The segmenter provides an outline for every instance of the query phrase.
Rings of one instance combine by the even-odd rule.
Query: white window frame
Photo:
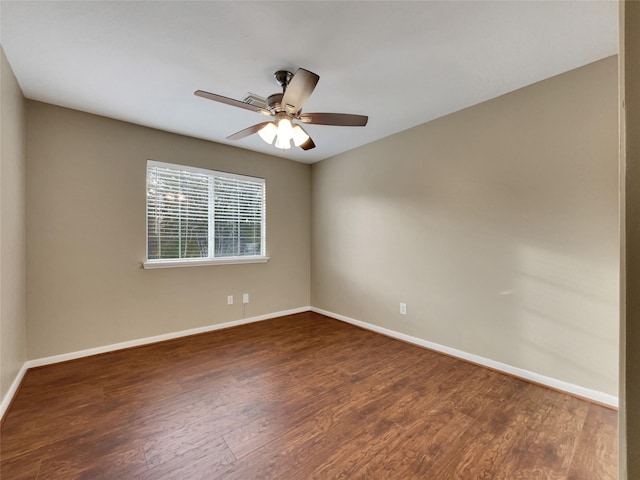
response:
[[[146,259],[142,264],[144,269],[150,269],[180,267],[212,265],[259,263],[266,263],[270,259],[266,254],[266,183],[264,178],[248,176],[188,166],[148,160],[146,170],[148,172],[149,167],[160,167],[206,175],[212,179],[218,177],[261,183],[265,186],[262,211],[261,246],[261,255],[252,255],[217,257],[213,257],[214,239],[213,219],[215,212],[213,204],[213,180],[209,185],[209,240],[208,245],[209,257],[168,259],[149,259],[148,195],[146,195],[145,221]],[[145,173],[145,195],[148,189],[148,173]]]

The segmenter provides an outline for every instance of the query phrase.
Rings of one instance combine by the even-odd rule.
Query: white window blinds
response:
[[[214,257],[228,256],[262,255],[262,239],[264,211],[264,184],[219,176],[214,179],[214,223],[215,227],[214,242]]]
[[[147,262],[178,259],[187,260],[192,259],[248,257],[265,255],[265,183],[263,179],[163,163],[148,160],[147,169]]]

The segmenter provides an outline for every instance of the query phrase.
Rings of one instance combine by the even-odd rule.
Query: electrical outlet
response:
[[[399,308],[401,316],[402,315],[407,315],[407,307],[406,303],[400,303],[400,308]]]
[[[244,294],[243,295],[243,304],[245,304],[249,303],[249,295],[250,294],[246,293]]]
[[[227,303],[228,305],[232,305],[234,303],[234,299],[232,295],[228,295],[230,296],[227,296]]]

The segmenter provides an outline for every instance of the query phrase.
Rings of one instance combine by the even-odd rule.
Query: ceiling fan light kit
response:
[[[237,140],[256,133],[267,143],[281,149],[289,149],[293,146],[308,150],[314,148],[315,144],[306,131],[299,125],[293,122],[296,120],[308,124],[343,126],[365,126],[368,120],[368,116],[336,113],[302,113],[301,109],[313,91],[319,79],[318,75],[307,70],[299,68],[294,75],[290,71],[280,70],[274,73],[274,77],[284,92],[270,95],[267,99],[267,109],[263,108],[254,102],[246,102],[199,90],[195,91],[194,95],[229,105],[253,111],[271,117],[275,117],[275,120],[254,125],[229,136],[228,139]]]
[[[282,149],[290,149],[292,140],[295,147],[299,147],[305,143],[310,137],[298,124],[294,125],[286,114],[278,114],[277,122],[269,122],[258,131],[259,136],[268,144],[274,144],[274,138],[276,147]]]

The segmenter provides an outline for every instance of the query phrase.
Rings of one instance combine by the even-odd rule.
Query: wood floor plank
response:
[[[505,396],[504,400],[484,409],[480,415],[479,426],[490,435],[490,440],[486,441],[486,437],[482,436],[481,441],[469,448],[458,465],[454,467],[451,473],[451,478],[463,480],[469,479],[484,480],[492,480],[499,477],[501,473],[508,469],[509,464],[516,460],[513,453],[515,443],[526,427],[526,417],[521,413],[528,398],[525,393],[527,384],[521,382],[515,385],[516,389]]]
[[[618,478],[615,470],[606,467],[617,462],[617,446],[615,440],[617,433],[616,423],[617,419],[615,412],[595,406],[590,406],[571,465],[567,480],[584,480],[595,478],[602,480],[614,480]]]
[[[210,436],[202,437],[195,441],[190,441],[179,433],[175,435],[162,438],[157,437],[145,445],[145,452],[149,469],[135,478],[140,480],[147,479],[151,480],[164,479],[198,479],[212,478],[234,461],[235,458],[223,439],[215,436],[213,431]]]
[[[65,451],[60,455],[42,460],[38,475],[38,479],[61,478],[88,480],[107,480],[121,478],[135,478],[140,474],[147,471],[147,464],[142,447],[135,448],[102,456],[102,461],[97,464],[77,450],[72,453]]]
[[[0,479],[25,480],[116,479],[120,480],[211,479],[238,480],[379,479],[494,480],[501,479],[606,480],[617,478],[617,415],[614,411],[425,349],[405,343],[310,312],[303,313],[28,370],[0,429]]]
[[[294,468],[302,475],[304,471],[311,470],[315,463],[324,461],[327,455],[346,439],[351,439],[367,421],[377,415],[377,409],[380,404],[392,404],[404,394],[399,386],[410,378],[410,373],[405,369],[396,373],[395,382],[381,382],[374,379],[358,382],[357,386],[350,384],[348,389],[336,391],[324,401],[307,404],[302,409],[287,415],[282,424],[271,425],[270,429],[244,438],[242,444],[236,445],[234,436],[225,437],[235,454],[243,456],[252,451],[251,461],[261,463],[268,477],[277,478]],[[239,462],[233,474],[228,473],[227,478],[245,478],[253,468],[249,462]],[[305,466],[296,463],[296,458],[290,449],[291,445],[304,453]]]

